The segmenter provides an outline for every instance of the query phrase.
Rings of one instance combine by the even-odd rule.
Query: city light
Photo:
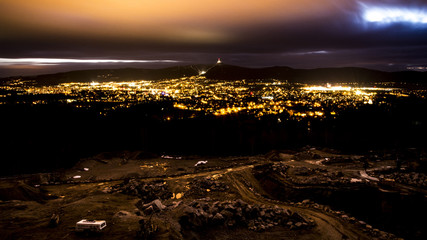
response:
[[[121,108],[127,108],[144,103],[168,101],[176,109],[182,111],[188,111],[194,114],[220,116],[241,114],[253,116],[259,118],[270,115],[286,114],[281,121],[289,119],[316,118],[323,118],[334,117],[347,109],[355,109],[362,105],[380,104],[384,103],[376,99],[377,94],[385,94],[400,97],[408,97],[415,92],[409,93],[403,89],[389,87],[389,85],[380,83],[374,87],[358,86],[354,84],[336,85],[327,84],[323,85],[316,85],[294,84],[278,80],[240,80],[228,81],[210,80],[201,75],[176,79],[169,79],[153,81],[143,80],[121,82],[107,81],[108,78],[114,78],[114,76],[102,75],[90,82],[64,83],[58,85],[40,86],[30,81],[13,80],[0,87],[4,91],[14,91],[18,95],[34,95],[44,96],[52,94],[63,96],[58,99],[60,103],[72,105],[77,108],[91,108],[101,104],[108,103],[99,114],[104,115]],[[20,104],[48,104],[48,99],[26,100],[32,98],[25,98],[16,102]],[[2,94],[0,98],[0,104],[7,103],[9,95]],[[164,116],[165,122],[175,119],[172,115]],[[421,93],[420,97],[426,97]]]
[[[351,89],[351,87],[333,86],[325,86],[327,87],[319,86],[311,86],[302,88],[308,91],[350,91]]]

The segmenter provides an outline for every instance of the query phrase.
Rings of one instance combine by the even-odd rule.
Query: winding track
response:
[[[241,177],[236,174],[237,170],[225,175],[227,180],[231,183],[241,196],[243,200],[259,204],[277,205],[277,206],[288,209],[292,211],[300,213],[304,216],[313,219],[316,225],[313,231],[316,232],[321,239],[370,239],[369,237],[356,229],[348,223],[332,215],[314,209],[302,208],[288,205],[288,204],[276,200],[268,199],[255,192],[246,185]],[[250,171],[248,169],[244,169],[238,172],[250,178],[254,178]]]

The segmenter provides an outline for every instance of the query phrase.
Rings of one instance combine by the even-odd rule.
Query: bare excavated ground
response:
[[[350,192],[360,191],[366,188],[371,191],[426,195],[425,175],[419,174],[415,180],[392,171],[394,160],[372,161],[367,171],[363,171],[361,160],[362,156],[348,156],[313,149],[301,152],[273,152],[264,156],[218,158],[165,156],[161,158],[140,158],[140,153],[129,152],[99,155],[79,162],[74,168],[58,173],[31,175],[0,180],[0,239],[214,239],[397,239],[396,235],[379,228],[381,224],[374,224],[351,215],[330,199],[334,206],[328,205],[328,198],[336,197],[333,193],[343,189]],[[107,220],[107,228],[101,233],[95,234],[89,233],[79,234],[75,232],[75,223],[82,219]],[[414,239],[422,239],[424,232],[408,235]],[[52,213],[59,216],[59,223],[51,223]]]

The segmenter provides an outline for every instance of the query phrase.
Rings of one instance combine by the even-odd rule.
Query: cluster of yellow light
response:
[[[335,86],[328,85],[325,87],[290,84],[276,80],[256,81],[241,80],[231,81],[219,81],[209,80],[202,76],[185,77],[178,79],[168,79],[156,81],[148,81],[144,80],[124,82],[104,81],[115,76],[109,75],[100,75],[98,81],[87,83],[66,83],[55,86],[49,86],[37,87],[33,85],[23,85],[16,81],[7,86],[0,86],[5,90],[16,89],[18,95],[57,94],[63,94],[69,98],[60,101],[78,107],[91,106],[91,103],[104,102],[115,103],[110,109],[126,108],[142,102],[159,101],[167,99],[173,102],[173,107],[177,109],[202,112],[218,116],[242,113],[260,117],[266,115],[280,114],[286,112],[293,118],[318,118],[337,114],[345,108],[356,108],[361,104],[373,104],[375,96],[380,90],[401,97],[407,97],[410,93],[390,88],[366,88]],[[39,102],[35,101],[31,104],[43,104],[43,101]],[[173,118],[165,116],[164,120],[168,120]]]
[[[298,112],[289,111],[290,114],[294,116],[301,117],[308,117],[306,116],[315,117],[321,117],[325,114],[324,113],[320,111],[316,111]]]
[[[317,116],[322,116],[325,114],[323,112],[319,111],[315,111],[314,115],[315,114]]]
[[[361,88],[356,88],[358,89],[366,91],[381,91],[388,92],[396,90],[399,90],[395,88],[385,88],[369,87],[359,87]]]
[[[325,85],[327,86],[308,86],[301,88],[303,89],[310,92],[315,91],[325,92],[330,91],[342,91],[353,92],[354,94],[361,95],[370,95],[374,94],[372,92],[380,91],[384,92],[388,92],[396,90],[398,89],[393,88],[386,88],[366,87],[356,87],[358,88],[352,87],[336,86],[332,86],[329,84]]]
[[[400,97],[409,97],[409,95],[407,94],[396,92],[398,93],[391,93],[389,94],[394,95]]]
[[[333,86],[325,86],[327,87],[319,86],[308,86],[310,87],[305,87],[302,89],[309,91],[349,91],[353,89],[351,87]]]
[[[183,109],[183,110],[187,110],[188,108],[186,105],[178,103],[175,103],[174,106],[174,108]]]

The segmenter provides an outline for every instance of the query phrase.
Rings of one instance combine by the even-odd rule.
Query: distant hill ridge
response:
[[[398,72],[385,72],[381,71],[355,67],[335,68],[301,69],[295,69],[283,66],[278,66],[262,68],[251,68],[222,64],[218,64],[212,67],[205,65],[200,65],[180,66],[158,69],[127,68],[119,69],[82,70],[35,76],[16,77],[12,77],[0,79],[0,82],[18,78],[26,80],[33,80],[42,85],[50,85],[69,82],[113,81],[148,80],[154,80],[178,78],[198,75],[200,70],[209,69],[205,75],[208,79],[225,80],[254,79],[273,79],[286,80],[290,82],[307,83],[323,83],[327,82],[332,83],[356,82],[361,83],[388,82],[403,82],[427,85],[427,72],[404,71]]]
[[[386,72],[370,69],[353,67],[337,68],[300,69],[295,69],[288,67],[281,67],[279,66],[263,68],[247,68],[228,65],[218,65],[207,72],[206,77],[210,79],[221,79],[225,80],[242,79],[266,79],[270,78],[282,80],[288,80],[289,82],[308,83],[326,83],[324,82],[335,83],[355,82],[362,83],[387,82],[403,82],[427,84],[427,72],[404,71],[398,72]]]

